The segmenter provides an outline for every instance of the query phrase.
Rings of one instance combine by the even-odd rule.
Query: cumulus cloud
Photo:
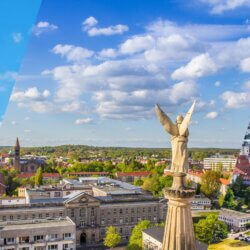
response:
[[[118,54],[116,50],[112,48],[106,48],[108,49],[104,49],[102,50],[98,53],[99,57],[104,58],[115,58]]]
[[[237,8],[242,7],[250,7],[250,1],[248,0],[199,0],[202,2],[208,4],[211,8],[210,12],[213,14],[221,14],[225,12],[225,11],[234,10]]]
[[[23,38],[22,33],[18,32],[16,32],[12,34],[12,37],[15,43],[20,43],[21,42]]]
[[[214,111],[207,113],[205,117],[205,118],[210,119],[215,119],[218,115],[218,113]]]
[[[54,25],[56,24],[52,24],[46,21],[41,21],[39,22],[34,26],[32,30],[34,35],[39,36],[43,33],[44,33],[56,30],[58,29],[58,26]]]
[[[242,92],[225,91],[221,96],[222,99],[225,103],[225,105],[227,108],[234,109],[248,107],[250,106],[250,91]]]
[[[57,44],[52,50],[52,51],[54,54],[58,54],[67,59],[67,61],[72,62],[79,62],[91,57],[92,56],[94,55],[94,52],[85,48],[77,46],[71,45],[67,45]]]
[[[120,49],[121,53],[126,54],[133,54],[137,52],[140,52],[144,50],[152,48],[154,46],[155,42],[152,36],[148,35],[144,35],[146,36],[135,36],[131,38],[126,40],[122,45],[121,43]]]
[[[92,16],[89,17],[82,22],[83,29],[86,30],[91,27],[97,25],[98,21]]]
[[[87,124],[94,122],[93,121],[93,119],[91,118],[84,118],[82,119],[77,119],[75,122],[76,125]]]
[[[240,67],[243,72],[250,72],[250,57],[243,59],[240,64]]]
[[[206,53],[195,57],[185,66],[183,66],[175,70],[171,75],[172,79],[177,80],[187,79],[198,78],[209,74],[214,73],[217,71],[217,67],[213,60],[211,58],[208,53]]]
[[[84,21],[83,20],[82,27],[83,31],[85,31],[87,32],[89,36],[98,36],[103,35],[107,36],[121,34],[122,34],[130,29],[127,27],[129,26],[121,24],[113,25],[106,27],[101,28],[97,27],[96,26],[98,22],[95,18],[91,16]]]

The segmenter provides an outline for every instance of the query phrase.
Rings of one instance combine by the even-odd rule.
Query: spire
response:
[[[20,148],[20,146],[18,137],[17,136],[16,143],[15,148],[21,149]]]

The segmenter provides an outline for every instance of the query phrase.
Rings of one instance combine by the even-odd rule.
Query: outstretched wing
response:
[[[196,101],[194,101],[191,107],[187,113],[181,124],[179,128],[179,133],[181,136],[185,135],[186,131],[188,127],[188,125],[190,121],[191,117],[195,107]]]
[[[157,116],[160,121],[160,122],[164,127],[167,132],[174,136],[176,136],[180,133],[178,133],[178,128],[164,112],[163,112],[158,104],[156,104],[155,109]]]

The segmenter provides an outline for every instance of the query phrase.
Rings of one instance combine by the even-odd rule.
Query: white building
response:
[[[67,217],[63,219],[45,220],[29,220],[23,221],[1,222],[0,241],[0,250],[14,250],[18,249],[25,250],[76,250],[75,236],[76,238],[76,227],[74,222]]]
[[[196,195],[192,201],[191,204],[191,210],[210,210],[211,208],[211,200],[206,197],[201,197],[200,195]]]
[[[234,168],[235,167],[237,158],[233,156],[224,157],[220,156],[214,156],[216,157],[204,158],[203,163],[205,171],[206,170],[219,170],[220,167],[222,167],[221,171],[229,171],[231,172]]]
[[[241,231],[246,229],[246,224],[249,223],[250,223],[250,214],[236,211],[227,209],[221,209],[219,216],[219,220],[220,220],[224,222],[228,225],[230,229],[232,229],[236,231]]]

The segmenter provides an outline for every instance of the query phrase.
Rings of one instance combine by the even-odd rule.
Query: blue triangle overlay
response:
[[[3,118],[3,116],[6,110],[9,100],[15,81],[18,72],[28,43],[29,38],[32,32],[32,27],[36,19],[42,0],[1,0],[0,3],[0,123]]]

